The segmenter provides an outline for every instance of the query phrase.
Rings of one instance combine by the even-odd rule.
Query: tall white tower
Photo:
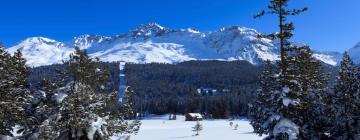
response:
[[[126,62],[124,61],[120,61],[119,64],[119,98],[120,96],[119,102],[122,102],[122,99],[125,93],[126,86],[125,71],[125,66]]]

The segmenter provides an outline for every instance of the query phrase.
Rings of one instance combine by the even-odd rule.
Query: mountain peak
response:
[[[226,26],[228,27],[224,27],[220,29],[221,32],[230,31],[235,31],[246,32],[250,32],[248,31],[252,32],[256,32],[257,34],[257,31],[253,29],[248,28],[239,26]]]
[[[64,46],[64,44],[60,42],[53,39],[42,37],[31,37],[27,38],[16,45],[14,46],[18,46],[18,49],[25,47],[26,48],[33,47],[35,48],[39,46],[46,46],[50,45],[51,46],[60,47]]]
[[[7,49],[8,52],[12,54],[17,50],[21,50],[23,54],[27,61],[27,65],[33,67],[47,65],[58,63],[62,63],[64,59],[68,57],[71,52],[72,54],[73,50],[73,49],[65,47],[65,43],[59,42],[55,40],[43,37],[31,37],[26,39],[14,46]]]
[[[57,43],[57,41],[49,38],[41,37],[29,37],[31,38],[27,38],[23,41],[21,42],[32,43]]]
[[[81,35],[77,37],[74,37],[74,38],[71,43],[72,43],[74,47],[79,47],[81,49],[87,49],[95,43],[100,43],[104,41],[112,39],[110,38],[112,37],[98,35],[94,35],[84,34],[85,35]]]
[[[162,26],[157,23],[153,22],[151,22],[146,24],[142,24],[136,28],[139,29],[155,29],[162,30],[166,28]]]
[[[150,23],[146,24],[142,24],[136,28],[131,32],[132,34],[132,36],[158,36],[164,33],[170,32],[170,29],[164,27],[156,23]]]
[[[184,29],[180,29],[180,31],[192,33],[196,34],[201,33],[200,31],[194,28],[188,28]]]

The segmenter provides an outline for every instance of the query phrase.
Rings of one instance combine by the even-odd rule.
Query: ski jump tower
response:
[[[124,96],[126,88],[125,70],[125,66],[126,62],[124,61],[120,61],[119,64],[119,91],[118,89],[119,99],[120,97],[119,101],[122,102],[122,99]]]

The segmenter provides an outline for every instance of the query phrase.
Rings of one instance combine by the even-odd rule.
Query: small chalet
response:
[[[203,119],[202,115],[199,113],[187,113],[185,116],[185,121],[202,121]]]

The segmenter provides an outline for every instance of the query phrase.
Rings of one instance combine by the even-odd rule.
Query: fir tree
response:
[[[59,112],[59,118],[57,119],[55,130],[63,135],[67,135],[68,139],[73,139],[86,138],[88,129],[93,121],[97,121],[98,117],[104,117],[101,111],[104,106],[105,102],[105,98],[104,94],[98,93],[101,91],[101,87],[105,86],[105,80],[108,76],[100,66],[99,68],[99,63],[90,58],[85,51],[81,51],[81,50],[77,48],[74,54],[70,55],[70,60],[66,64],[68,65],[67,74],[71,76],[72,81],[68,84],[64,83],[61,85],[66,85],[62,91],[67,95],[61,103],[61,106]],[[62,82],[66,81],[64,77]]]
[[[131,122],[125,121],[128,119],[135,119],[136,114],[134,108],[134,104],[133,99],[134,91],[132,91],[130,87],[126,87],[124,98],[121,98],[121,102],[119,102],[118,94],[117,92],[113,92],[109,97],[107,103],[108,114],[107,125],[106,125],[109,136],[115,135],[118,134],[132,134],[132,133],[136,134],[139,130],[141,123],[140,121],[136,120],[135,120]]]
[[[57,125],[57,119],[59,119],[59,114],[61,105],[60,102],[60,96],[64,96],[58,94],[63,94],[62,89],[63,89],[63,85],[58,85],[49,80],[43,79],[40,84],[41,86],[40,90],[38,90],[37,94],[38,102],[36,105],[35,113],[34,115],[37,121],[38,122],[36,127],[38,135],[38,139],[43,140],[49,140],[54,139],[58,136],[58,132],[55,129]]]
[[[298,108],[297,103],[300,98],[301,94],[301,86],[298,80],[299,76],[299,69],[297,63],[296,54],[296,47],[292,45],[289,39],[293,36],[294,24],[286,21],[287,17],[290,16],[297,15],[307,10],[307,8],[297,9],[286,9],[288,5],[288,0],[270,0],[270,4],[268,7],[269,11],[263,11],[254,17],[260,17],[266,14],[274,14],[278,16],[279,22],[279,32],[265,36],[265,37],[269,37],[272,39],[280,39],[280,57],[279,68],[280,72],[279,75],[280,87],[279,91],[281,92],[280,95],[272,99],[278,102],[274,109],[276,113],[275,114],[279,115],[285,118],[295,118],[299,115],[296,109]]]
[[[40,82],[41,87],[35,92],[34,93],[34,105],[35,111],[34,116],[38,122],[42,122],[50,116],[56,113],[59,110],[56,110],[58,104],[57,103],[55,97],[57,92],[56,91],[56,85],[49,80],[45,80],[45,79]]]
[[[30,99],[31,98],[26,79],[29,73],[28,69],[25,65],[25,59],[23,59],[20,51],[18,51],[12,56],[4,50],[3,46],[0,45],[0,102],[0,121],[1,119],[0,128],[0,136],[12,136],[11,130],[15,125],[19,125],[23,127],[25,131],[30,129],[27,124],[26,109],[28,108]]]
[[[68,67],[68,74],[70,75],[74,82],[82,83],[87,85],[89,86],[96,91],[100,92],[104,92],[104,90],[107,85],[107,81],[109,77],[109,72],[107,68],[102,64],[100,63],[98,58],[93,59],[89,57],[85,49],[84,51],[83,51],[76,47],[75,54],[70,55],[70,59],[67,63]]]
[[[286,61],[285,60],[287,56],[287,52],[291,45],[292,44],[288,41],[293,35],[292,30],[294,30],[294,25],[292,22],[288,22],[286,21],[289,16],[292,16],[297,15],[307,10],[307,8],[306,7],[301,9],[286,9],[289,0],[270,0],[270,4],[268,7],[269,11],[265,11],[265,10],[262,11],[253,18],[257,18],[265,15],[266,14],[274,14],[278,16],[279,24],[279,32],[277,33],[272,34],[260,37],[267,37],[273,39],[279,39],[280,41],[280,67],[281,71],[286,71],[287,67]]]
[[[300,101],[295,111],[299,112],[298,113],[297,120],[294,121],[301,127],[300,132],[300,137],[303,139],[320,138],[325,133],[328,123],[324,117],[326,113],[325,110],[324,97],[326,96],[327,92],[326,88],[328,83],[328,74],[324,73],[323,67],[320,61],[315,59],[311,50],[307,45],[303,47],[297,47],[295,51],[297,55],[296,55],[298,70],[299,71],[297,83],[300,83],[300,91],[297,97]]]
[[[138,120],[131,123],[126,120],[135,113],[132,110],[133,106],[131,95],[126,94],[126,98],[127,102],[123,106],[119,105],[117,93],[115,89],[109,94],[105,93],[109,89],[107,81],[109,77],[109,73],[106,67],[99,62],[98,59],[93,59],[88,56],[86,52],[77,48],[74,54],[70,55],[70,59],[67,63],[67,70],[58,72],[61,77],[55,85],[56,89],[54,91],[50,83],[45,84],[44,91],[49,92],[45,95],[50,95],[47,100],[51,100],[50,97],[55,96],[59,96],[59,94],[65,94],[65,98],[57,103],[60,105],[54,105],[45,102],[45,106],[39,106],[42,108],[52,108],[57,111],[48,117],[42,124],[40,127],[40,138],[44,139],[48,138],[55,139],[109,139],[111,135],[130,133],[136,133],[139,129],[140,123]],[[95,128],[92,126],[94,122],[100,123],[100,128]]]
[[[327,82],[327,75],[323,73],[321,63],[313,58],[311,50],[308,46],[294,46],[289,40],[293,35],[294,26],[292,22],[287,22],[286,20],[288,16],[297,15],[307,10],[307,8],[289,10],[285,8],[288,6],[288,0],[270,0],[269,11],[263,11],[254,17],[259,17],[265,14],[276,14],[279,19],[279,31],[280,32],[260,37],[266,37],[280,40],[280,62],[278,63],[279,71],[279,77],[276,78],[279,82],[274,90],[269,93],[268,97],[257,96],[256,101],[261,101],[268,107],[263,105],[263,108],[255,112],[255,119],[251,123],[256,133],[260,134],[269,134],[269,138],[289,138],[310,139],[314,137],[319,137],[316,131],[323,129],[317,127],[317,125],[324,125],[313,120],[316,114],[318,115],[323,113],[323,108],[318,108],[321,103],[321,97],[324,92]],[[295,130],[299,129],[297,134],[290,134],[287,132],[281,132],[273,129],[281,129],[282,122],[289,122]],[[268,78],[262,77],[262,83]],[[264,88],[262,84],[260,88]],[[268,99],[268,103],[264,102]]]
[[[261,79],[260,83],[260,87],[254,100],[255,101],[250,104],[250,112],[249,113],[251,117],[251,119],[250,123],[253,127],[254,128],[254,132],[260,135],[264,134],[268,134],[271,133],[273,126],[274,128],[275,123],[268,119],[270,119],[270,118],[274,119],[276,118],[278,114],[275,114],[276,110],[275,111],[273,107],[277,104],[275,96],[279,96],[278,94],[279,84],[275,75],[274,68],[270,61],[268,60],[267,60],[264,66],[262,74],[260,78]]]
[[[333,123],[334,124],[330,132],[331,136],[338,139],[357,139],[359,132],[359,117],[360,113],[359,112],[360,108],[359,99],[360,98],[359,91],[359,82],[357,76],[357,71],[348,53],[345,52],[342,60],[340,66],[340,70],[337,77],[336,82],[334,86],[334,92],[330,96],[331,101],[329,105],[330,105],[330,110],[332,115],[330,116]]]

